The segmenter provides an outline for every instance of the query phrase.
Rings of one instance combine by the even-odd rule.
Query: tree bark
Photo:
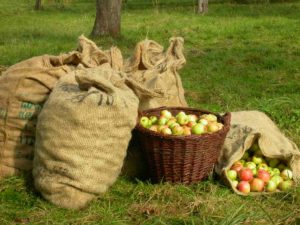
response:
[[[35,10],[41,10],[42,6],[42,0],[36,0],[35,6]]]
[[[96,17],[93,29],[91,35],[95,37],[102,36],[110,35],[113,37],[120,35],[121,25],[121,10],[122,0],[96,0]]]
[[[203,14],[207,12],[208,12],[208,0],[198,0],[198,8],[197,13],[199,14]]]

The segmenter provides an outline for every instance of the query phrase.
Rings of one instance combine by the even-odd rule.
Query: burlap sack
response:
[[[233,163],[241,159],[245,152],[252,146],[255,141],[258,141],[258,144],[264,156],[271,158],[279,158],[287,161],[293,173],[295,182],[300,182],[300,153],[295,143],[286,138],[279,129],[268,116],[261,112],[255,111],[242,111],[240,112],[235,112],[231,113],[231,128],[227,135],[222,151],[215,168],[216,173],[224,179],[226,183],[230,185],[235,192],[242,195],[242,193],[235,190],[225,172],[227,170],[233,165]]]
[[[37,117],[41,109],[49,94],[59,78],[75,70],[78,65],[82,65],[87,68],[91,67],[95,67],[104,63],[109,63],[116,69],[121,69],[123,65],[123,61],[120,51],[116,48],[112,48],[107,51],[102,51],[91,41],[82,36],[79,39],[79,44],[78,51],[74,51],[67,54],[63,54],[59,56],[51,56],[47,55],[35,57],[16,64],[7,69],[0,78],[0,178],[6,176],[17,174],[22,171],[30,171],[32,167],[33,147],[35,140],[35,130]]]
[[[51,94],[38,118],[36,143],[33,173],[35,186],[47,200],[60,207],[78,209],[83,207],[91,200],[107,190],[114,182],[120,173],[128,144],[131,138],[131,132],[136,124],[139,100],[135,93],[142,92],[146,94],[153,94],[139,86],[136,82],[130,80],[123,74],[112,70],[109,64],[104,64],[96,68],[77,71],[72,75],[62,77]]]
[[[184,96],[184,91],[180,77],[177,71],[182,68],[182,67],[186,62],[183,52],[183,47],[184,39],[178,37],[170,39],[170,46],[165,53],[163,47],[154,41],[150,40],[146,40],[139,43],[136,45],[134,56],[125,63],[125,71],[127,72],[128,76],[142,84],[147,88],[154,91],[158,91],[164,94],[164,97],[148,98],[150,97],[140,96],[140,110],[143,110],[163,106],[188,106]]]

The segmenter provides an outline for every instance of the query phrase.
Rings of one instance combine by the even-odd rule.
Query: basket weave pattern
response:
[[[142,116],[159,116],[161,111],[165,109],[169,110],[174,116],[181,111],[187,112],[185,113],[198,115],[211,113],[217,116],[219,122],[223,122],[224,126],[220,131],[214,133],[201,135],[178,136],[172,135],[165,135],[149,130],[137,124],[136,129],[142,149],[146,155],[148,166],[152,181],[155,182],[166,181],[172,183],[179,183],[190,184],[195,183],[207,178],[218,158],[227,133],[230,127],[230,113],[228,113],[223,116],[204,110],[181,107],[161,107],[141,112],[139,118]]]

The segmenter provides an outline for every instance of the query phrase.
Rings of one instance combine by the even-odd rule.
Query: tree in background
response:
[[[36,0],[35,6],[35,10],[40,10],[42,7],[42,0]]]
[[[208,0],[198,0],[198,8],[197,13],[202,14],[208,12]]]
[[[110,35],[114,37],[118,36],[120,34],[121,26],[121,10],[122,0],[96,0],[96,17],[93,29],[91,35],[95,37],[100,36]]]

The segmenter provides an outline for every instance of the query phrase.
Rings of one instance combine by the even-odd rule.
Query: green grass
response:
[[[133,52],[135,44],[147,37],[167,46],[169,36],[183,36],[185,40],[185,53],[188,63],[180,72],[188,101],[191,106],[204,108],[215,111],[259,110],[265,112],[275,121],[285,134],[300,146],[300,3],[295,2],[282,4],[241,5],[231,4],[211,4],[207,16],[194,15],[194,7],[177,4],[160,7],[148,7],[144,11],[139,7],[130,7],[131,0],[122,12],[122,36],[117,39],[106,38],[96,39],[96,43],[105,49],[115,44],[122,50],[124,57],[129,57]],[[173,185],[153,185],[143,182],[120,178],[106,194],[93,202],[86,210],[78,211],[60,209],[49,204],[36,193],[27,179],[13,177],[0,181],[0,224],[176,224],[296,224],[296,218],[300,218],[300,189],[297,188],[289,193],[257,197],[239,197],[217,181],[206,181],[193,186]],[[46,5],[43,11],[37,12],[33,10],[33,1],[25,0],[0,0],[0,65],[8,66],[30,57],[43,54],[58,54],[75,49],[77,38],[80,34],[90,35],[94,20],[94,1],[74,1],[65,7],[57,7],[53,5]]]

